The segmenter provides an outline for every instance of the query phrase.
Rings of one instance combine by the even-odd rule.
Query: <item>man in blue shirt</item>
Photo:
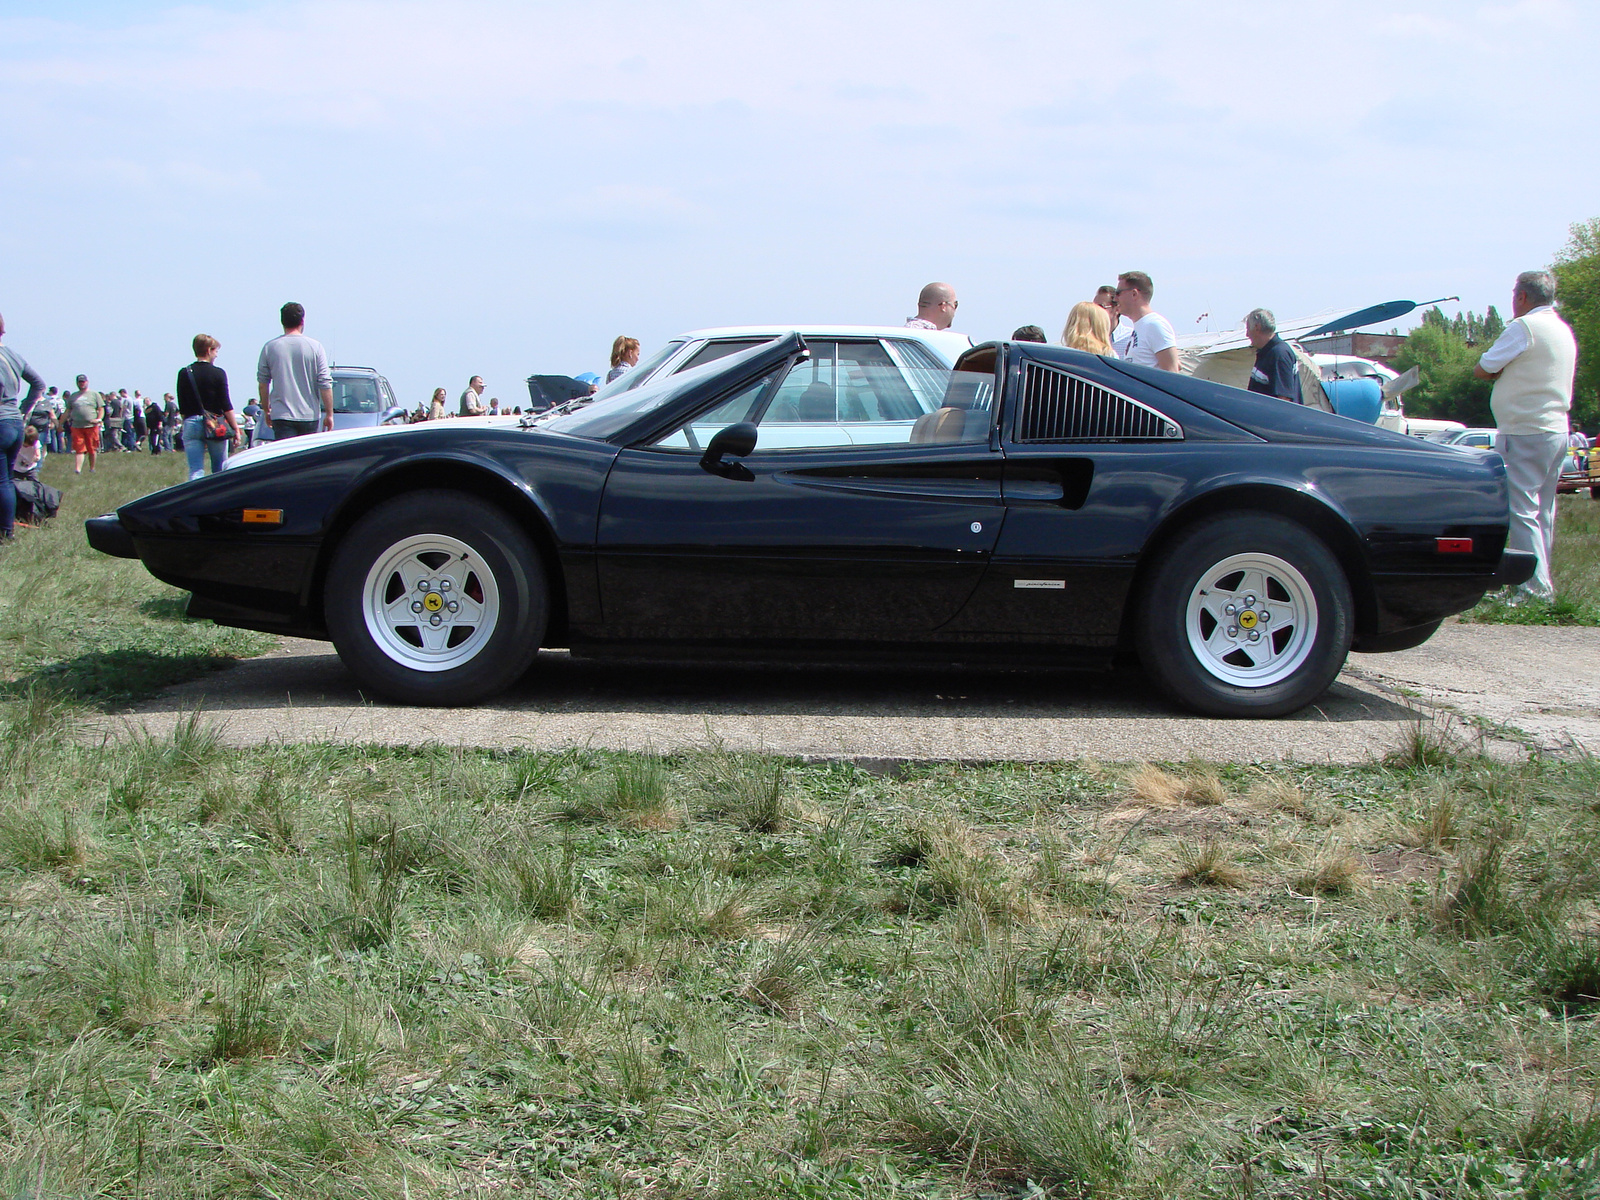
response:
[[[1303,403],[1297,360],[1292,348],[1277,335],[1274,313],[1259,307],[1245,317],[1245,330],[1250,344],[1256,351],[1255,363],[1247,386],[1250,391],[1298,403]]]

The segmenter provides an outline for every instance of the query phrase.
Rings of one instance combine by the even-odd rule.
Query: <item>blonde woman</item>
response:
[[[1105,308],[1091,301],[1076,303],[1071,310],[1061,336],[1061,343],[1067,347],[1098,355],[1109,355],[1113,353],[1110,341],[1110,325]]]
[[[446,388],[440,387],[435,389],[430,401],[427,420],[439,420],[445,417]]]

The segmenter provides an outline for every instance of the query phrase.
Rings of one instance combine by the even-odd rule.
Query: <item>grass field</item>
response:
[[[1528,603],[1513,607],[1491,596],[1463,617],[1468,621],[1544,625],[1600,625],[1600,502],[1592,501],[1586,491],[1560,497],[1552,569],[1557,598],[1551,603]]]
[[[1575,1200],[1600,1194],[1599,834],[1594,763],[1497,766],[1437,743],[1426,729],[1396,762],[1348,770],[1128,766],[925,768],[895,778],[709,752],[679,759],[585,753],[551,755],[313,746],[224,751],[200,719],[163,741],[84,745],[72,740],[70,711],[16,700],[6,714],[0,824],[0,1195],[68,1197],[619,1196],[1506,1197]]]
[[[77,738],[82,714],[259,648],[251,637],[180,619],[179,597],[129,564],[89,555],[77,519],[176,478],[174,462],[114,459],[71,493],[68,515],[0,557],[6,685],[0,720],[0,1197],[965,1196],[1358,1200],[1592,1200],[1600,1186],[1600,763],[1487,763],[1424,725],[1386,761],[1350,769],[1150,764],[922,768],[894,777],[710,751],[695,755],[525,754],[322,745],[225,749],[200,713],[165,740]]]
[[[108,558],[88,548],[81,523],[85,518],[107,512],[136,497],[182,481],[185,476],[182,454],[119,453],[101,456],[96,472],[73,475],[71,454],[53,455],[46,461],[43,480],[66,493],[60,516],[39,530],[19,530],[16,542],[0,551],[0,687],[18,695],[35,686],[80,702],[109,706],[146,695],[155,689],[228,665],[234,658],[262,653],[272,645],[270,637],[183,620],[186,595],[153,579],[138,561]]]

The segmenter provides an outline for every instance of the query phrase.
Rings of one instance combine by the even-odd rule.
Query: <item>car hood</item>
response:
[[[345,429],[268,442],[229,457],[224,464],[224,470],[257,465],[344,442],[375,437],[409,437],[428,430],[438,431],[442,425],[450,428],[491,427],[499,428],[516,427],[523,418],[513,416],[450,418],[447,424],[436,421],[405,425],[371,426]]]

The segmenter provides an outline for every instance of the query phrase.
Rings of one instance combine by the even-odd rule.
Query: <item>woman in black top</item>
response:
[[[213,365],[221,342],[207,334],[199,334],[192,340],[196,361],[178,373],[176,395],[182,420],[182,433],[190,480],[203,477],[206,451],[210,452],[211,472],[218,472],[226,459],[230,440],[236,447],[242,440],[235,413],[229,397],[225,371]],[[222,416],[230,435],[214,439],[205,438],[205,414]]]

